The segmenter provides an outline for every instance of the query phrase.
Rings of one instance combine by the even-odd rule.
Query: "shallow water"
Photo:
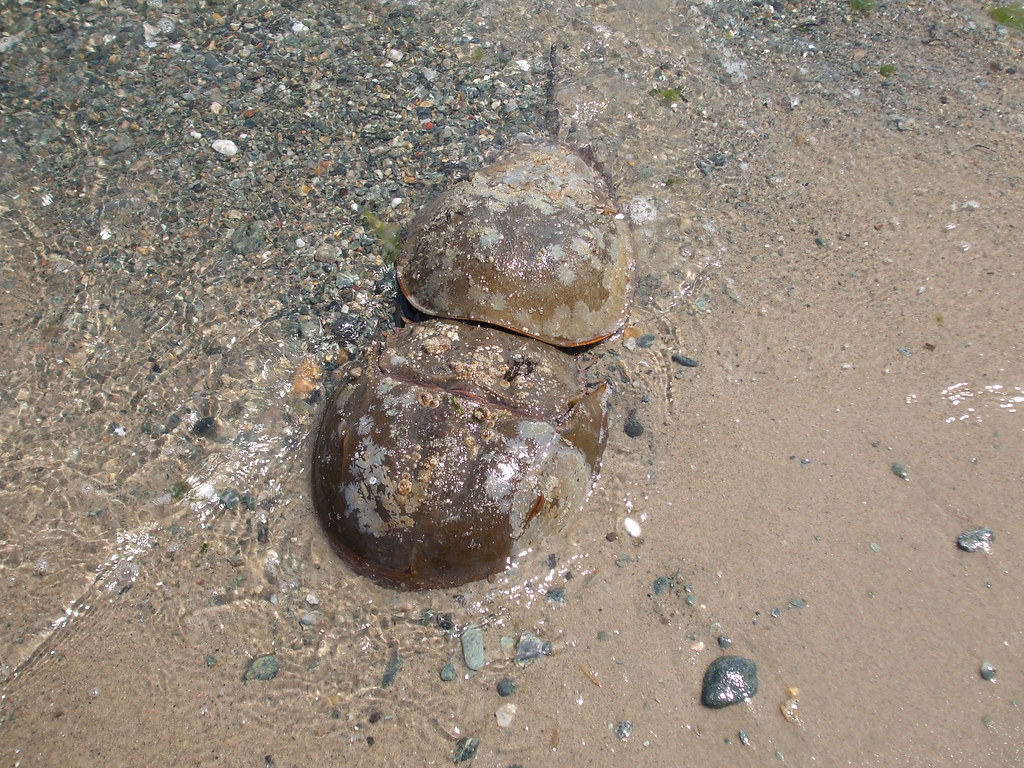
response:
[[[220,227],[231,211],[185,210],[182,225],[163,215],[183,199],[162,173],[188,144],[110,172],[99,147],[78,175],[96,190],[81,200],[39,174],[46,165],[9,155],[3,215],[2,463],[0,556],[6,612],[0,633],[0,752],[8,764],[121,763],[312,765],[448,764],[460,738],[480,738],[475,765],[610,764],[693,764],[1018,765],[1024,751],[1021,500],[1022,288],[1016,229],[1022,200],[1021,35],[994,30],[981,4],[918,4],[848,18],[847,4],[643,3],[436,4],[428,15],[413,4],[395,18],[414,30],[404,62],[417,60],[415,45],[461,45],[509,88],[536,89],[550,38],[560,43],[559,104],[571,143],[592,143],[635,222],[641,283],[629,329],[593,352],[613,383],[612,435],[600,482],[585,512],[507,575],[454,590],[402,594],[350,573],[320,533],[308,499],[310,439],[324,402],[308,396],[337,350],[316,308],[298,312],[303,296],[329,290],[331,275],[307,269],[311,254],[273,242],[251,254],[233,254]],[[723,634],[760,668],[760,693],[748,704],[714,712],[700,706],[700,680]],[[312,35],[347,37],[342,24],[376,13],[383,29],[396,5],[346,4],[333,22],[312,4],[283,15],[305,18]],[[462,664],[458,630],[483,625],[488,664],[473,675]],[[322,225],[315,203],[296,200],[281,222],[289,241]],[[550,643],[552,652],[520,670],[507,643],[527,631]],[[996,532],[992,554],[958,551],[955,536],[984,524]],[[27,103],[12,111],[24,125],[58,123],[59,106]],[[242,682],[249,659],[273,652],[281,667],[273,680]],[[392,297],[368,289],[357,294],[351,312],[380,317]],[[418,187],[394,213],[408,218],[429,192]],[[798,688],[798,723],[782,717],[788,689]],[[517,706],[511,727],[498,727],[494,711],[509,701]],[[621,428],[633,408],[645,432],[632,439]],[[237,207],[242,214],[268,191],[241,191]],[[356,215],[335,223],[344,238],[363,222]],[[518,686],[507,700],[494,687],[507,676]],[[994,684],[978,674],[983,660],[999,669]],[[672,362],[673,352],[699,360],[695,369]],[[639,539],[623,530],[625,516],[641,524]],[[442,683],[438,671],[451,661],[459,675]],[[206,184],[232,178],[214,165]]]

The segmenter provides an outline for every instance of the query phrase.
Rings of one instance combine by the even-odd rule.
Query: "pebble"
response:
[[[232,140],[224,139],[219,139],[212,142],[212,147],[214,151],[226,157],[232,157],[238,153],[238,147]]]
[[[276,676],[279,670],[279,665],[275,655],[271,654],[267,654],[252,659],[247,666],[242,679],[245,684],[252,680],[265,681],[272,679]]]
[[[458,763],[465,762],[472,759],[475,755],[479,745],[479,739],[474,737],[467,737],[458,742],[452,756],[452,763]]]
[[[305,627],[313,627],[317,625],[321,617],[320,613],[315,611],[308,611],[300,619],[300,624]]]
[[[500,705],[495,714],[496,718],[496,722],[499,727],[506,728],[511,725],[517,711],[517,704],[510,702]]]
[[[751,699],[758,692],[758,679],[756,665],[752,660],[736,656],[725,656],[717,659],[710,664],[704,676],[702,690],[702,702],[706,707],[718,709]]]
[[[439,674],[442,681],[449,682],[455,679],[457,673],[454,664],[450,663],[446,663],[441,669]]]
[[[263,249],[267,243],[266,236],[263,229],[259,224],[251,222],[243,222],[233,232],[230,239],[231,251],[237,255],[251,255]]]
[[[909,475],[908,471],[904,465],[898,462],[893,462],[890,467],[891,470],[894,475],[904,480],[909,480]]]
[[[626,517],[623,521],[623,526],[629,536],[633,538],[640,538],[642,531],[640,524],[634,519],[630,517]]]
[[[402,666],[404,659],[396,650],[393,650],[385,669],[380,686],[385,689],[389,688],[393,683],[397,676]]]
[[[991,546],[994,542],[995,538],[994,532],[990,529],[986,527],[981,527],[976,529],[963,532],[958,536],[956,541],[957,547],[966,552],[971,552],[984,551],[991,554]]]
[[[479,626],[471,624],[464,629],[461,638],[461,647],[465,664],[470,670],[477,671],[485,665],[485,652],[483,634],[482,630]]]
[[[979,671],[982,678],[988,681],[994,681],[997,674],[996,668],[990,662],[982,662]]]
[[[214,418],[210,417],[206,417],[198,420],[191,429],[192,434],[198,437],[206,437],[212,434],[216,429],[216,422]]]
[[[643,425],[638,415],[636,408],[630,410],[625,421],[624,427],[624,431],[627,436],[634,438],[641,436],[645,430]]]
[[[228,489],[219,494],[219,502],[226,510],[234,510],[238,507],[240,499],[238,492],[233,489]]]
[[[515,662],[522,668],[524,668],[540,657],[543,653],[544,645],[539,638],[528,632],[523,632],[520,637],[516,652]]]
[[[700,364],[698,360],[684,355],[680,353],[674,353],[670,356],[672,361],[684,367],[698,367]]]
[[[504,678],[498,682],[496,686],[497,693],[502,697],[507,697],[511,695],[515,692],[516,688],[514,681],[509,678]]]
[[[633,730],[633,725],[631,721],[621,721],[616,724],[614,729],[617,737],[621,740],[624,741],[628,740]]]

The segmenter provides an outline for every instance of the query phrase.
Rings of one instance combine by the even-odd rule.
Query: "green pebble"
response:
[[[455,679],[456,675],[456,670],[454,664],[450,663],[446,663],[440,670],[440,677],[442,681],[449,682]]]
[[[279,670],[279,665],[275,655],[268,654],[252,659],[249,663],[243,675],[243,682],[247,683],[251,680],[267,681],[274,678]]]
[[[498,682],[496,686],[497,693],[502,697],[507,697],[513,694],[516,689],[515,683],[509,678],[504,678]]]
[[[717,641],[719,646],[724,649],[729,648],[732,644],[732,640],[727,636],[723,635],[718,637]]]
[[[469,737],[460,740],[457,744],[452,759],[452,763],[461,763],[472,759],[475,755],[479,745],[479,739],[474,737]]]
[[[394,651],[389,659],[382,677],[381,687],[385,689],[389,688],[393,683],[401,668],[403,660],[402,656],[396,651]]]
[[[904,465],[897,462],[893,462],[890,467],[893,474],[902,479],[909,480],[909,475],[908,471]]]
[[[983,662],[980,666],[980,674],[983,679],[990,681],[995,679],[997,672],[996,668],[990,662]]]
[[[482,668],[485,663],[485,654],[483,632],[479,626],[475,625],[469,625],[464,630],[461,637],[461,645],[465,664],[471,670],[476,671]]]

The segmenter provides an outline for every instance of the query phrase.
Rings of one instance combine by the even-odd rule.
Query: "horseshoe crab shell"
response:
[[[633,244],[628,224],[617,214],[607,181],[579,154],[559,144],[546,142],[523,145],[442,194],[416,218],[397,265],[400,287],[411,304],[429,315],[489,323],[563,347],[585,345],[609,336],[626,322],[633,293]]]
[[[512,556],[529,547],[537,537],[583,506],[590,492],[606,439],[606,385],[588,391],[578,384],[575,359],[541,342],[495,329],[433,319],[395,332],[387,339],[376,366],[350,386],[339,386],[330,402],[315,446],[312,498],[327,532],[356,568],[385,583],[415,588],[456,586],[503,570]]]

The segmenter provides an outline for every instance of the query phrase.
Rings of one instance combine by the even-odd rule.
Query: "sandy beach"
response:
[[[263,2],[100,0],[3,6],[0,15],[0,766],[35,766],[523,766],[1018,766],[1024,761],[1024,248],[1024,32],[995,22],[984,2],[565,2],[554,0]],[[395,322],[394,250],[420,207],[519,140],[544,131],[547,54],[557,48],[557,104],[567,145],[590,148],[608,173],[637,242],[637,292],[627,328],[587,353],[611,385],[610,437],[599,481],[585,508],[506,573],[453,590],[393,591],[352,572],[330,547],[310,502],[311,447],[331,389]],[[755,662],[759,689],[749,701],[714,710],[700,703],[704,670],[723,654]],[[485,665],[467,669],[460,639],[470,626],[483,632]],[[544,651],[526,665],[520,652],[534,637]]]

